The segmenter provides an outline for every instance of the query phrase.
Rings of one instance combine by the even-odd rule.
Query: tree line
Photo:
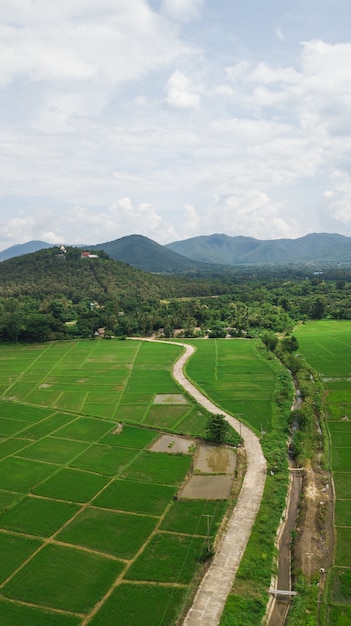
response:
[[[69,248],[64,256],[57,247],[0,262],[0,340],[11,342],[43,341],[79,337],[94,337],[100,327],[105,329],[105,336],[150,335],[156,333],[171,338],[175,333],[188,337],[204,336],[217,337],[233,336],[246,337],[264,337],[266,342],[274,341],[274,333],[289,333],[297,322],[312,319],[351,319],[351,269],[330,269],[317,276],[307,268],[243,268],[218,271],[201,276],[169,276],[144,272],[122,262],[110,260],[105,252],[99,253],[99,259],[81,259],[79,249]]]

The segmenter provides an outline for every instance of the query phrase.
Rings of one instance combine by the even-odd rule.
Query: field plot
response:
[[[240,417],[258,432],[263,429],[267,432],[271,431],[272,401],[275,383],[275,374],[268,361],[261,358],[257,352],[257,345],[254,341],[240,340],[226,341],[220,340],[202,341],[190,341],[196,348],[197,352],[187,365],[187,374],[220,406],[225,410]]]
[[[201,502],[184,504],[173,500],[192,463],[193,446],[188,445],[187,454],[150,451],[150,447],[160,436],[159,428],[164,428],[196,435],[204,432],[207,414],[182,393],[170,374],[172,365],[180,352],[179,347],[132,342],[77,341],[31,346],[0,346],[0,362],[6,362],[6,376],[0,368],[0,580],[0,626],[80,626],[84,623],[133,626],[175,623],[194,574],[201,566],[201,558],[207,543],[207,518],[202,516],[204,511],[211,515],[211,539],[215,535],[226,508],[226,502]],[[162,559],[163,567],[157,567],[157,559]],[[150,558],[156,560],[150,570]]]
[[[328,424],[332,445],[332,465],[336,495],[336,509],[335,513],[336,535],[335,565],[345,568],[342,572],[336,567],[331,576],[330,609],[330,623],[345,623],[342,616],[350,615],[350,610],[345,607],[336,606],[336,604],[350,604],[349,593],[344,591],[346,582],[351,580],[351,507],[350,492],[351,468],[351,323],[346,321],[339,322],[330,320],[312,323],[299,327],[296,333],[300,346],[301,351],[307,360],[320,374],[325,386],[328,391],[325,404],[328,420]]]
[[[108,599],[89,624],[92,626],[128,626],[133,625],[154,626],[158,624],[168,625],[174,623],[176,617],[179,609],[186,595],[187,589],[183,587],[167,585],[166,587],[151,585],[122,584],[116,588]]]
[[[187,584],[191,582],[205,544],[203,537],[198,537],[172,534],[156,533],[151,540],[142,553],[131,566],[126,575],[128,579],[132,580]]]

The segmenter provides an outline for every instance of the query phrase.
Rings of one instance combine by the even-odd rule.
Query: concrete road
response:
[[[237,504],[230,519],[225,533],[218,547],[212,563],[199,587],[192,606],[184,621],[184,626],[218,626],[227,597],[232,588],[233,582],[250,535],[261,502],[266,476],[266,462],[264,458],[258,437],[246,426],[233,417],[225,413],[190,383],[183,373],[184,365],[194,351],[194,347],[184,344],[185,352],[175,364],[173,370],[174,377],[196,401],[212,413],[220,413],[224,415],[229,423],[237,432],[241,432],[247,455],[247,469]]]

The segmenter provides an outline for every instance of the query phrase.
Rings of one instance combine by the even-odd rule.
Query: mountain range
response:
[[[310,265],[351,264],[351,238],[339,234],[315,233],[296,239],[259,240],[251,237],[239,236],[230,237],[224,234],[215,234],[195,237],[181,241],[176,241],[166,245],[161,245],[142,235],[130,235],[108,242],[78,247],[91,251],[103,250],[113,259],[123,261],[135,267],[154,273],[196,273],[210,267],[248,265]],[[0,261],[54,246],[43,241],[31,241],[24,244],[15,245],[0,252]]]

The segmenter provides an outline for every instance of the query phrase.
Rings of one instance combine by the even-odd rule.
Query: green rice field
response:
[[[139,341],[111,342],[88,340],[32,346],[0,346],[0,626],[80,626],[87,624],[112,626],[168,625],[174,622],[189,593],[189,585],[201,566],[201,558],[208,539],[207,515],[211,515],[211,538],[215,536],[226,509],[226,502],[178,501],[174,498],[192,463],[192,456],[148,451],[150,444],[157,439],[161,428],[196,435],[204,434],[207,414],[186,397],[170,375],[172,364],[182,351],[177,346],[150,344]]]
[[[331,442],[331,462],[336,495],[335,514],[336,535],[335,564],[331,577],[329,604],[329,623],[351,623],[351,599],[348,585],[351,579],[351,415],[351,321],[320,321],[299,327],[295,333],[300,345],[300,350],[310,364],[319,374],[327,391],[325,406]]]
[[[260,356],[257,350],[257,342],[250,340],[220,341],[216,340],[206,341],[200,340],[190,342],[196,349],[196,355],[188,362],[186,370],[189,378],[196,382],[215,403],[230,413],[237,416],[259,432],[263,430],[268,433],[272,428],[272,403],[276,377],[276,372],[270,362]]]

